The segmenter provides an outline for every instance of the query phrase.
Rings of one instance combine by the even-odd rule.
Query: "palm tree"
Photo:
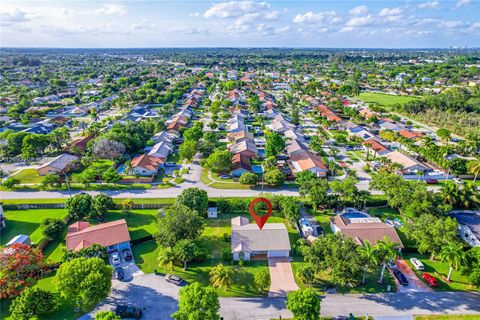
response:
[[[376,247],[372,246],[368,240],[364,240],[364,245],[359,247],[359,252],[365,263],[365,267],[362,282],[363,285],[366,281],[366,275],[369,268],[378,265],[379,261],[378,251]]]
[[[378,250],[381,252],[381,255],[383,262],[381,274],[379,281],[379,283],[383,283],[384,275],[387,264],[388,261],[391,260],[395,261],[398,252],[397,249],[400,245],[397,243],[393,243],[390,238],[389,239],[386,235],[383,240],[378,241],[376,245]]]
[[[165,268],[166,270],[173,271],[174,267],[174,262],[176,258],[172,250],[172,248],[168,247],[167,247],[160,249],[157,259],[158,264],[159,268]]]
[[[474,178],[473,183],[475,183],[477,178],[480,174],[480,159],[476,159],[468,162],[467,165],[468,172],[474,175]]]
[[[233,281],[233,274],[234,272],[232,268],[228,266],[224,266],[223,264],[220,264],[216,266],[210,271],[210,281],[213,287],[216,288],[221,288],[223,287],[226,291],[232,285]]]
[[[130,175],[131,171],[132,171],[133,167],[131,163],[131,160],[129,160],[125,162],[125,169],[124,171],[126,175]]]
[[[187,262],[191,260],[195,255],[195,245],[191,240],[187,239],[183,239],[179,241],[178,241],[173,248],[174,256],[175,254],[176,259],[182,262],[183,264],[183,270],[187,270]]]
[[[453,269],[457,269],[464,263],[466,259],[462,246],[455,243],[449,243],[447,246],[443,247],[441,251],[438,256],[442,262],[448,262],[450,266],[450,269],[447,277],[447,281],[450,281],[451,274]]]

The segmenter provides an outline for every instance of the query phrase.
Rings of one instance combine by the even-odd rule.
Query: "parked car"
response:
[[[438,180],[437,179],[429,178],[424,181],[428,184],[434,184],[438,183]]]
[[[139,308],[123,305],[117,305],[115,309],[115,314],[121,318],[133,318],[138,319],[142,317],[143,311]]]
[[[453,181],[458,184],[464,184],[464,182],[459,178],[453,178]]]
[[[422,262],[416,258],[411,258],[410,261],[416,270],[424,270],[424,266]]]
[[[225,174],[221,175],[218,177],[221,179],[230,179],[231,177],[231,175]]]
[[[427,273],[423,273],[422,276],[428,284],[432,287],[437,287],[439,285],[437,279],[433,276]]]
[[[124,279],[124,272],[122,268],[115,268],[115,272],[114,274],[115,278],[121,281]]]
[[[166,162],[165,165],[167,167],[173,167],[177,165],[173,162]]]
[[[401,271],[397,270],[393,270],[394,275],[402,286],[408,286],[408,282],[405,276]]]
[[[127,248],[122,251],[122,253],[124,260],[128,261],[132,260],[133,257],[131,252],[130,249]]]
[[[177,285],[181,285],[183,283],[183,279],[180,277],[176,275],[166,275],[165,278],[166,281]]]
[[[111,254],[111,260],[113,265],[115,266],[120,265],[121,261],[119,254],[116,252],[115,252]]]

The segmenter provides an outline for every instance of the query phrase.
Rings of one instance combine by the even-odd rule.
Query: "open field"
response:
[[[367,103],[373,103],[378,105],[384,107],[388,108],[396,104],[400,104],[408,102],[414,100],[419,99],[416,97],[406,96],[392,95],[379,93],[369,92],[363,92],[355,98]]]

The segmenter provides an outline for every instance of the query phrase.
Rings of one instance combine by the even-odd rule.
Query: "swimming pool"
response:
[[[354,212],[350,213],[345,213],[341,215],[347,218],[368,218],[369,216],[370,215],[359,212]]]

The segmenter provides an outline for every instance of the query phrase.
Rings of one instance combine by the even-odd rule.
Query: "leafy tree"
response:
[[[92,167],[91,167],[86,169],[81,173],[72,175],[73,180],[78,183],[84,184],[85,188],[88,188],[89,184],[96,181],[97,174],[96,170]]]
[[[220,318],[219,313],[220,305],[217,294],[214,288],[201,286],[198,282],[196,282],[181,289],[179,295],[178,311],[170,315],[176,320],[203,320],[207,319],[215,320]]]
[[[368,240],[365,240],[363,246],[360,246],[358,250],[361,256],[364,261],[365,265],[364,273],[362,279],[362,283],[363,285],[366,281],[366,275],[370,268],[373,267],[377,266],[379,263],[379,254],[378,249],[374,246],[372,246]]]
[[[294,319],[299,320],[320,320],[320,300],[316,293],[310,288],[305,289],[300,289],[296,291],[289,292],[287,298],[286,306],[292,313],[294,315]]]
[[[50,139],[48,135],[38,134],[32,134],[27,136],[23,139],[22,146],[22,158],[27,159],[31,159],[36,158],[44,154],[46,149],[50,143]]]
[[[208,205],[208,195],[206,191],[198,188],[188,188],[183,190],[181,194],[176,198],[176,204],[183,205],[198,212],[200,215],[205,216],[207,215]]]
[[[444,128],[440,128],[436,131],[436,135],[444,142],[446,142],[450,140],[451,138],[451,134],[449,130]]]
[[[318,178],[316,176],[313,172],[306,170],[304,171],[298,172],[296,176],[296,182],[302,185]]]
[[[21,182],[20,181],[20,180],[16,178],[11,177],[6,179],[5,179],[1,185],[8,189],[12,189]]]
[[[199,216],[197,212],[183,205],[178,204],[165,209],[164,215],[159,218],[159,225],[158,232],[155,236],[158,243],[163,246],[173,246],[180,240],[185,239],[196,240],[202,233],[205,225],[205,221],[203,217]]]
[[[214,288],[224,288],[226,291],[233,283],[233,276],[234,272],[232,268],[233,267],[226,266],[221,263],[211,269],[210,274],[210,282]]]
[[[183,159],[192,160],[196,153],[197,153],[198,141],[190,140],[185,140],[181,145],[179,149],[179,153],[181,158]]]
[[[92,198],[89,194],[83,193],[74,195],[73,197],[67,199],[65,204],[67,211],[72,218],[76,220],[80,220],[89,215],[92,210]]]
[[[174,245],[173,250],[176,259],[183,263],[183,270],[187,270],[187,263],[192,260],[195,256],[195,248],[196,244],[191,240],[187,239],[181,239]]]
[[[468,274],[469,279],[471,283],[475,284],[477,287],[480,286],[480,247],[477,246],[470,249],[466,254],[466,261],[467,263],[464,268],[464,273]]]
[[[267,184],[275,186],[280,186],[284,184],[285,180],[285,176],[283,172],[282,172],[277,168],[271,168],[266,171],[264,175],[264,180]]]
[[[258,176],[255,174],[251,172],[243,172],[239,179],[239,183],[247,185],[256,185],[258,182]]]
[[[262,270],[256,273],[254,277],[254,281],[255,285],[258,289],[261,292],[267,289],[270,285],[270,275],[268,270],[264,269],[262,269]]]
[[[475,183],[477,179],[480,174],[480,159],[474,159],[476,160],[472,160],[467,163],[467,167],[470,174],[474,175],[474,178],[473,183]]]
[[[450,281],[450,279],[453,269],[458,270],[466,261],[466,257],[462,246],[457,243],[449,243],[442,248],[438,256],[442,262],[447,262],[450,267],[449,272],[447,277],[447,281]]]
[[[112,198],[104,193],[102,193],[95,195],[92,199],[92,204],[91,202],[92,210],[91,212],[94,212],[96,217],[103,219],[103,218],[109,210],[114,209],[115,205]],[[92,214],[90,214],[91,218]]]
[[[82,257],[63,263],[57,271],[57,287],[62,297],[76,301],[77,305],[84,309],[92,307],[102,300],[106,298],[110,292],[112,279],[112,268],[99,258],[86,259]]]
[[[88,259],[93,258],[97,258],[106,259],[107,257],[106,248],[100,244],[94,243],[94,244],[88,247],[83,248],[77,251],[65,251],[61,259],[62,262],[70,261],[74,259],[82,257]]]
[[[0,298],[11,298],[17,296],[26,288],[31,286],[36,283],[36,278],[40,275],[44,265],[42,252],[36,248],[21,244],[15,244],[0,250]]]
[[[132,199],[126,199],[121,202],[122,213],[126,214],[130,212],[132,210],[135,203],[134,202]]]
[[[42,186],[46,187],[50,187],[53,188],[61,185],[61,179],[59,175],[55,173],[49,173],[43,178],[42,182]]]
[[[282,152],[285,148],[285,141],[283,137],[277,132],[271,132],[266,135],[265,153],[267,157],[274,156],[276,156]]]
[[[329,204],[330,199],[328,194],[329,188],[328,182],[324,179],[316,179],[305,183],[301,185],[299,191],[301,196],[308,196],[310,202],[315,209],[317,209],[321,206],[325,206],[325,205]]]
[[[118,316],[112,311],[100,311],[95,314],[95,320],[119,320],[122,319]]]
[[[202,126],[203,128],[203,126],[201,122],[196,122],[192,127],[184,131],[183,135],[184,139],[185,140],[198,141],[202,138],[203,134]]]
[[[300,280],[301,282],[305,284],[309,284],[313,283],[315,276],[315,268],[310,264],[308,264],[303,266],[297,270],[297,276]]]
[[[176,261],[176,257],[171,247],[161,247],[158,253],[157,259],[158,265],[160,268],[164,268],[170,272],[174,270],[174,262]]]
[[[216,149],[206,160],[206,165],[212,172],[217,173],[229,173],[232,167],[232,155],[229,150],[221,149]]]
[[[406,224],[406,232],[409,239],[415,240],[419,253],[429,253],[433,260],[437,254],[438,255],[444,246],[457,241],[458,228],[458,224],[456,220],[449,217],[445,218],[434,216],[430,214],[425,214],[415,219],[412,223]]]
[[[122,178],[114,168],[109,168],[109,169],[102,173],[102,178],[105,182],[110,183],[116,183],[122,180]]]
[[[54,312],[58,307],[57,300],[53,294],[40,288],[32,287],[34,288],[26,288],[12,303],[10,310],[12,319],[26,320],[31,319],[35,317],[45,315]]]
[[[294,223],[299,219],[300,215],[300,210],[301,204],[298,198],[292,196],[290,197],[283,197],[280,201],[280,208],[285,218],[289,220],[290,222]]]
[[[51,241],[57,239],[62,236],[66,229],[66,225],[65,222],[61,219],[51,218],[47,218],[42,221],[41,227],[42,233],[45,237]]]

